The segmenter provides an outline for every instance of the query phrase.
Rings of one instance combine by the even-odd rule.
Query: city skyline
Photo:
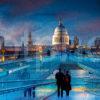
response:
[[[65,27],[67,27],[66,28],[71,39],[76,35],[80,38],[79,39],[91,45],[96,37],[100,36],[100,12],[99,14],[100,8],[100,4],[99,0],[76,0],[78,1],[72,0],[61,0],[63,1],[57,0],[40,0],[39,2],[35,0],[11,0],[1,0],[0,3],[0,35],[2,35],[4,36],[6,41],[7,41],[6,45],[11,45],[15,44],[18,45],[22,43],[24,41],[26,45],[27,41],[27,38],[28,34],[30,31],[32,32],[33,40],[36,44],[50,44],[52,40],[52,36],[54,32],[55,27],[58,25],[58,21],[60,17],[61,17]]]

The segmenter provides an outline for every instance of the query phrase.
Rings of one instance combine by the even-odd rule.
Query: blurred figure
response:
[[[28,96],[27,95],[31,97],[32,92],[32,88],[28,88],[26,89],[25,89],[24,93],[24,97]]]
[[[64,75],[61,71],[61,68],[59,68],[59,72],[57,72],[55,76],[56,80],[57,87],[58,97],[60,96],[63,97],[63,83]]]

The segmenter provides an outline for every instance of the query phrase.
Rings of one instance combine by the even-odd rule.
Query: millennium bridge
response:
[[[99,100],[100,96],[100,56],[94,56],[92,55],[84,56],[80,54],[70,54],[62,53],[58,53],[50,56],[28,57],[21,59],[10,61],[6,61],[2,63],[0,63],[0,100],[61,100],[67,100],[65,99],[72,100]],[[72,78],[71,85],[72,85],[72,89],[70,93],[69,97],[64,96],[63,98],[58,98],[57,96],[55,80],[55,73],[58,71],[56,70],[60,67],[64,70],[69,70]],[[24,92],[27,88],[31,88],[32,86],[33,90],[32,92],[36,95],[32,96],[24,96]]]

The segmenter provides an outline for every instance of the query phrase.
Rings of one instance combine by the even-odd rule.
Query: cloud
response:
[[[81,24],[77,25],[75,31],[81,34],[79,35],[82,37],[92,37],[98,35],[96,36],[100,35],[100,19],[96,19],[92,20],[88,20],[84,22],[81,22]]]
[[[77,23],[77,24],[74,29],[73,32],[75,32],[79,37],[81,41],[82,39],[82,43],[83,42],[91,44],[90,43],[92,44],[93,43],[93,39],[96,39],[94,38],[100,36],[100,19],[98,18],[94,19],[90,20],[92,19],[88,20],[85,20],[83,23],[81,20],[81,23]]]
[[[22,15],[26,13],[32,12],[32,10],[34,14],[34,11],[50,3],[51,3],[52,0],[38,0],[40,1],[36,0],[0,0],[0,4],[9,5],[10,5],[10,7],[12,8],[8,9],[9,14],[12,16],[17,16]]]
[[[45,36],[39,37],[40,36],[35,36],[35,41],[34,42],[35,44],[39,44],[50,45],[51,43],[51,39],[52,37],[48,35],[49,36]]]
[[[29,30],[30,31],[32,32],[34,37],[36,37],[36,43],[41,43],[46,44],[50,43],[51,39],[51,35],[50,37],[46,36],[48,34],[43,32],[48,32],[49,34],[48,30],[50,30],[50,34],[52,32],[52,28],[50,27],[55,26],[55,21],[60,18],[58,17],[62,18],[63,22],[66,23],[67,28],[70,35],[73,36],[77,34],[80,37],[87,40],[92,37],[100,34],[100,19],[98,18],[93,19],[93,18],[98,16],[99,18],[100,14],[98,12],[100,6],[98,6],[100,3],[100,1],[98,5],[95,2],[95,0],[93,2],[90,0],[86,1],[82,1],[78,0],[80,2],[77,2],[74,0],[34,0],[0,0],[0,33],[3,33],[7,41],[15,41],[19,43],[24,35],[28,34]],[[45,36],[41,38],[41,34],[44,35],[45,33]],[[90,1],[92,3],[89,5]],[[53,22],[54,24],[50,24]],[[40,27],[43,26],[44,28]],[[37,30],[41,30],[42,31],[40,31]],[[64,2],[65,1],[67,2]],[[78,23],[79,22],[81,23]]]
[[[54,16],[59,19],[59,17],[62,19],[73,19],[80,16],[82,14],[74,11],[72,12],[73,11],[68,12],[70,11],[63,11],[61,12],[59,14],[59,12]]]
[[[96,20],[91,20],[84,23],[76,29],[78,30],[77,31],[86,33],[89,32],[93,32],[91,33],[96,32],[100,32],[100,19],[94,19]]]
[[[9,27],[5,25],[2,23],[0,23],[0,34],[5,37],[6,44],[10,44],[9,45],[13,43],[15,44],[13,45],[20,45],[22,41],[23,41],[27,42],[27,38],[25,37],[27,37],[29,32],[32,32],[32,34],[36,34],[33,32],[39,31],[42,27],[38,25],[34,24],[33,23],[28,21],[27,23],[27,21],[25,22],[21,21],[23,22],[19,22],[13,25],[10,25]]]

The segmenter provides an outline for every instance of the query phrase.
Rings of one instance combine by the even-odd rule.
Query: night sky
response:
[[[61,19],[65,26],[71,39],[73,39],[73,37],[77,35],[81,41],[81,42],[86,43],[87,43],[90,45],[92,45],[95,38],[96,37],[100,36],[100,0],[0,0],[0,35],[2,35],[5,37],[6,45],[22,45],[20,44],[24,41],[26,45],[27,41],[27,37],[29,32],[32,32],[33,39],[33,43],[38,44],[51,44],[52,36],[55,28],[58,24],[58,20]]]

